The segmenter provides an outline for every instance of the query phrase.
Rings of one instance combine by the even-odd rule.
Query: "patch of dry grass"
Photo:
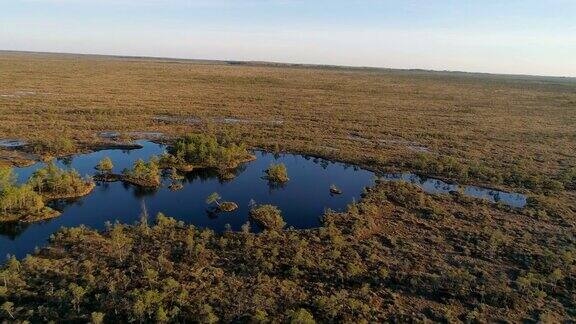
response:
[[[174,137],[193,132],[227,132],[254,146],[305,153],[351,162],[376,170],[407,168],[451,179],[522,191],[530,195],[528,207],[521,211],[456,195],[430,196],[407,184],[379,183],[359,203],[351,204],[347,213],[325,215],[326,224],[318,229],[259,236],[246,233],[202,234],[166,218],[153,228],[115,226],[110,233],[100,234],[81,228],[62,231],[49,249],[13,270],[27,280],[31,292],[10,287],[6,296],[34,308],[21,297],[45,290],[46,280],[40,275],[64,261],[67,267],[53,284],[65,290],[83,266],[80,261],[88,258],[102,269],[137,269],[145,263],[162,278],[178,278],[190,298],[185,305],[206,305],[205,295],[220,296],[213,311],[226,321],[255,310],[251,303],[238,305],[238,294],[273,301],[262,307],[275,319],[285,319],[283,311],[305,305],[318,320],[329,321],[364,318],[374,321],[397,320],[473,321],[573,319],[574,251],[576,160],[576,81],[567,79],[383,70],[224,64],[43,54],[1,53],[0,58],[0,95],[0,125],[0,138],[24,138],[38,150],[59,151],[71,147],[65,139],[71,138],[77,151],[107,140],[97,136],[101,131],[138,132],[160,132]],[[104,280],[86,280],[85,313],[109,294]],[[39,298],[38,304],[61,305],[63,312],[51,317],[88,320],[65,308],[72,304],[57,295]],[[164,285],[162,281],[144,284],[144,275],[132,274],[114,279],[135,289]],[[137,309],[124,302],[127,311],[117,312],[118,303],[104,301],[97,311],[105,311],[111,319]],[[202,271],[211,271],[228,284],[209,286]],[[16,151],[0,151],[0,159],[24,156]],[[193,252],[173,260],[186,243]],[[270,287],[286,287],[275,297],[269,297]],[[332,305],[357,305],[354,313],[349,309],[332,309]],[[20,318],[39,316],[18,307]],[[245,278],[267,278],[272,279],[255,285]],[[183,311],[196,316],[195,307]],[[251,122],[223,122],[238,119]]]

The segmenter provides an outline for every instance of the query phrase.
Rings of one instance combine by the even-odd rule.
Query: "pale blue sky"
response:
[[[385,67],[569,76],[576,76],[576,1],[572,0],[476,0],[409,0],[401,1],[381,0],[316,1],[292,0],[51,0],[0,0],[0,49],[129,55],[157,56],[206,59],[247,60]]]

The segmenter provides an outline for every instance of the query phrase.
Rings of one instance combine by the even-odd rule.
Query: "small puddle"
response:
[[[167,116],[156,116],[152,118],[155,121],[168,123],[189,124],[194,124],[192,125],[200,124],[202,121],[198,118],[193,117],[189,118],[187,117]]]
[[[427,193],[434,194],[444,194],[456,191],[471,197],[488,200],[493,203],[502,203],[511,207],[518,208],[524,208],[527,202],[527,197],[523,194],[507,192],[491,189],[476,186],[452,184],[446,182],[438,179],[421,177],[418,175],[411,173],[393,173],[383,175],[380,179],[387,181],[402,181],[410,183],[417,186]]]
[[[412,145],[408,145],[407,147],[408,149],[418,153],[431,153],[432,151],[429,147],[425,146]]]
[[[99,137],[109,139],[115,139],[121,136],[120,132],[110,131],[103,131],[98,134]]]
[[[221,118],[206,119],[206,121],[210,121],[215,123],[228,124],[253,124],[276,125],[280,125],[284,122],[280,120],[268,120],[266,121],[260,120],[244,119],[229,117]],[[201,119],[194,117],[163,116],[162,116],[154,116],[153,120],[162,122],[171,123],[186,124],[195,125],[200,124],[203,122]]]
[[[420,153],[430,153],[432,152],[431,149],[425,146],[409,145],[408,144],[407,148],[415,152]]]
[[[399,139],[381,139],[377,141],[379,144],[391,146],[403,146],[412,151],[420,153],[431,153],[432,151],[430,148],[417,142]]]
[[[112,139],[114,140],[119,138],[123,135],[127,136],[128,137],[133,137],[141,139],[160,139],[165,137],[165,134],[160,132],[152,132],[140,131],[128,132],[122,133],[114,131],[103,131],[98,134],[101,138]]]
[[[6,94],[0,94],[0,97],[5,98],[17,98],[21,97],[28,96],[36,95],[37,93],[33,91],[17,91],[15,92],[10,94],[4,93]]]
[[[277,120],[271,120],[267,121],[255,120],[244,119],[234,118],[217,118],[213,120],[213,121],[217,123],[232,124],[264,124],[275,125],[279,125],[283,124],[283,121]]]
[[[373,144],[373,141],[367,138],[362,137],[357,135],[350,135],[346,137],[348,138],[347,139],[358,142],[360,142],[368,144]]]
[[[0,140],[0,148],[19,148],[27,145],[28,143],[22,140],[14,139],[4,139]]]

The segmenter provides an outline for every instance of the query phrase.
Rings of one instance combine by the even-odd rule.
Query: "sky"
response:
[[[17,50],[228,60],[244,60],[415,69],[452,70],[460,71],[576,77],[576,0],[344,0],[72,0],[0,0],[0,50]]]

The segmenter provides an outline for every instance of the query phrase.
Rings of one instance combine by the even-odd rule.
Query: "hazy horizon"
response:
[[[576,24],[570,14],[576,11],[576,3],[564,0],[543,3],[534,0],[501,2],[492,0],[476,3],[469,1],[407,1],[403,2],[367,0],[347,1],[253,0],[240,3],[229,0],[204,1],[184,0],[99,0],[17,0],[5,5],[0,15],[0,49],[4,50],[193,59],[273,62],[387,68],[576,77],[576,66],[573,62],[576,52]]]

